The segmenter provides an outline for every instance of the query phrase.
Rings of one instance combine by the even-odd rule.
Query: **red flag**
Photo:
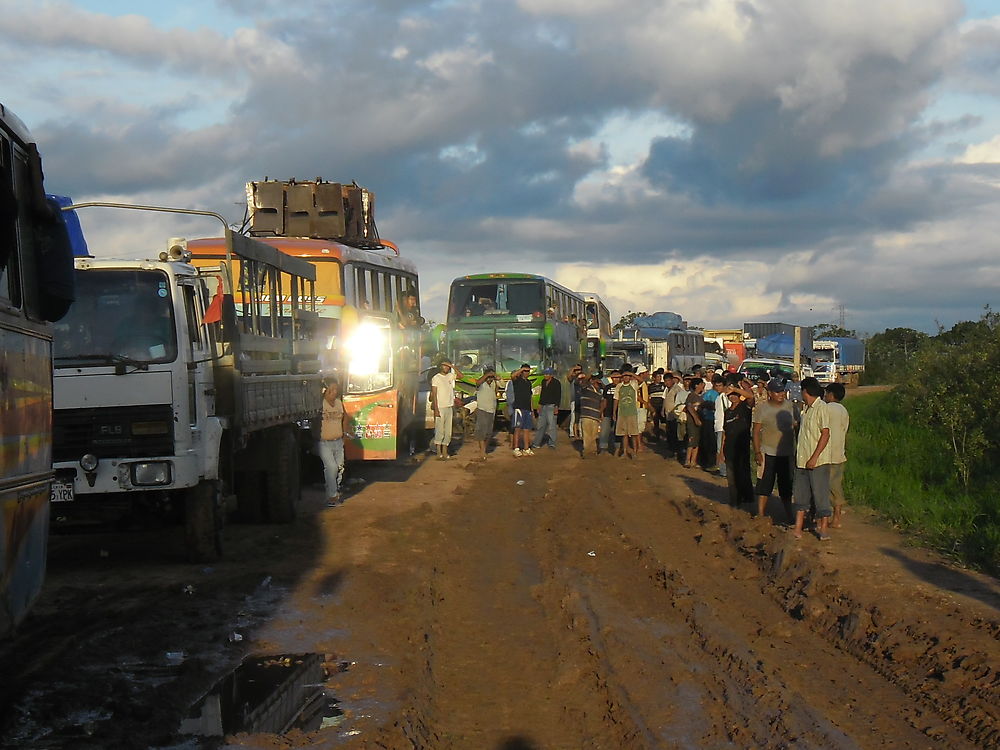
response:
[[[205,324],[213,323],[221,321],[222,317],[223,283],[221,277],[219,277],[217,290],[204,314],[203,318],[201,322]]]

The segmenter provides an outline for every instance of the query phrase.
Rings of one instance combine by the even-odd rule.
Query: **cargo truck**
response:
[[[861,374],[864,370],[865,358],[865,343],[857,338],[843,337],[826,337],[813,341],[813,348],[816,353],[817,377],[823,383],[840,382],[851,385],[858,385]]]
[[[299,496],[299,424],[321,414],[321,379],[315,330],[315,266],[226,229],[226,259],[214,266],[195,268],[182,240],[151,259],[76,258],[77,306],[57,324],[54,336],[54,457],[53,513],[58,525],[125,521],[152,514],[184,522],[187,554],[191,560],[213,559],[221,555],[221,530],[226,511],[235,509],[249,521],[290,522]]]

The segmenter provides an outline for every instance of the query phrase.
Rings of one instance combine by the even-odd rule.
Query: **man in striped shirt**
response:
[[[602,409],[603,393],[600,387],[601,376],[598,372],[585,381],[579,393],[579,411],[578,416],[582,434],[581,458],[586,458],[589,453],[595,457],[598,453],[598,439],[602,417]]]

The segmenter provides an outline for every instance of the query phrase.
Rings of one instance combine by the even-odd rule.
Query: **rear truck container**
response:
[[[77,306],[57,325],[54,337],[54,482],[52,492],[54,526],[103,522],[121,525],[144,516],[158,515],[184,523],[187,555],[193,560],[211,560],[221,555],[221,528],[227,510],[235,510],[246,521],[291,522],[300,492],[298,424],[321,415],[321,379],[315,328],[314,265],[226,229],[227,258],[216,266],[194,268],[183,241],[176,241],[156,259],[76,259]],[[240,274],[232,275],[233,261],[240,260]]]
[[[865,343],[859,339],[851,337],[824,337],[813,342],[813,347],[819,360],[824,363],[823,373],[825,382],[840,382],[851,385],[858,385],[860,377],[865,368]]]

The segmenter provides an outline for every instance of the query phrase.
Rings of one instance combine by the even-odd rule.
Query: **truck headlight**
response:
[[[171,483],[171,476],[170,463],[165,461],[156,461],[130,464],[130,473],[131,483],[135,486],[150,486],[165,485]]]
[[[81,457],[79,462],[84,471],[88,472],[92,472],[97,468],[98,462],[97,457],[93,454],[88,453]]]

